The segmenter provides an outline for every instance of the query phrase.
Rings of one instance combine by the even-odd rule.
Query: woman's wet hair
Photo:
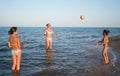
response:
[[[46,26],[48,27],[50,24],[51,23],[47,23]]]
[[[9,35],[11,35],[15,32],[17,31],[17,27],[11,27],[9,31],[8,32]]]
[[[103,30],[103,34],[108,35],[110,31],[108,30]]]
[[[48,26],[48,24],[45,25]]]

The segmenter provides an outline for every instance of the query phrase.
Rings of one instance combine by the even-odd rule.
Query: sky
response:
[[[0,0],[0,26],[38,26],[42,27],[49,23],[54,27],[120,27],[120,6],[120,0]],[[80,19],[81,14],[82,15],[84,15],[85,19],[83,20]]]

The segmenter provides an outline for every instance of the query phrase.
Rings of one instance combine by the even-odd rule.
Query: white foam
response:
[[[111,55],[112,53],[113,59],[110,60],[112,61],[110,61],[113,66],[114,67],[119,71],[120,71],[120,67],[119,69],[115,64],[117,62],[117,58],[115,54],[114,53],[110,51]]]
[[[114,58],[110,60],[110,62],[115,68],[115,63],[117,60],[116,56],[111,50],[110,48],[110,55],[111,53],[113,57]]]

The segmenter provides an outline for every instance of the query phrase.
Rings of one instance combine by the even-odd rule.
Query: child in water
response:
[[[99,46],[103,46],[104,47],[103,50],[102,55],[104,59],[104,63],[107,64],[109,63],[108,54],[107,55],[108,51],[108,47],[109,48],[108,44],[109,40],[108,38],[109,30],[103,30],[103,38],[102,42],[97,44],[96,46],[98,49]]]

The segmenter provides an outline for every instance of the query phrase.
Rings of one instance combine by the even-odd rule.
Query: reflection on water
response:
[[[13,76],[20,76],[20,71],[12,71]]]
[[[56,66],[53,55],[53,51],[51,50],[46,50],[46,65],[45,63],[46,68],[43,70],[53,70],[57,67]]]
[[[52,62],[54,60],[53,57],[53,51],[51,50],[46,50],[46,58],[48,62]]]

